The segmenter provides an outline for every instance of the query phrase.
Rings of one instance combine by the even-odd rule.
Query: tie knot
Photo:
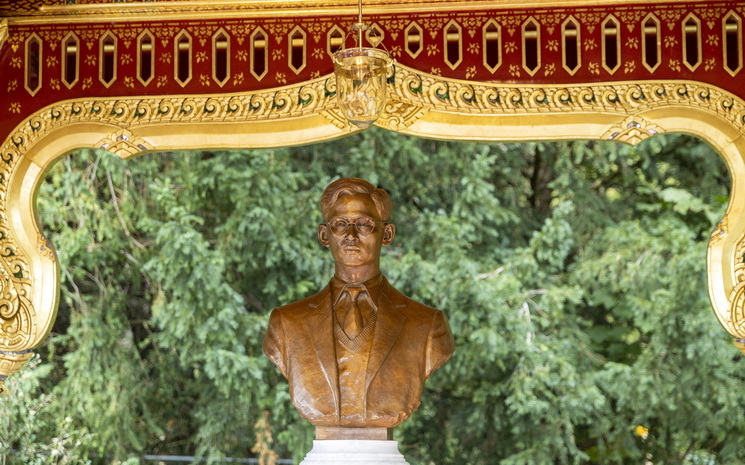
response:
[[[365,287],[361,285],[348,285],[344,288],[349,294],[353,302],[356,301],[359,294],[366,291]]]

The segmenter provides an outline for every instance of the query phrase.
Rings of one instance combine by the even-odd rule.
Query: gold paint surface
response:
[[[8,37],[8,21],[7,19],[3,19],[1,20],[0,21],[0,50],[2,49]]]

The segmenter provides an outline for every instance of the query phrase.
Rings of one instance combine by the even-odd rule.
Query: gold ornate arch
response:
[[[42,235],[36,215],[36,193],[47,169],[59,158],[78,148],[102,148],[126,159],[155,150],[257,148],[313,143],[347,135],[354,130],[337,110],[333,75],[324,75],[289,85],[229,93],[208,93],[96,96],[58,100],[27,115],[14,126],[0,147],[0,391],[4,378],[18,371],[32,355],[32,351],[46,336],[54,323],[59,297],[59,265],[52,244]],[[638,79],[597,82],[587,79],[569,83],[519,81],[511,84],[464,80],[429,73],[398,63],[389,79],[389,97],[385,114],[376,125],[393,131],[431,138],[490,141],[578,139],[613,140],[633,145],[662,132],[683,132],[702,138],[721,154],[732,175],[731,198],[727,212],[711,236],[707,256],[709,293],[717,318],[745,353],[745,110],[745,100],[722,87],[698,81],[677,79],[661,80]],[[5,40],[0,23],[0,51]]]

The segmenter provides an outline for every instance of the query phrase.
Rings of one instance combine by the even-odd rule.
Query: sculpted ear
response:
[[[391,223],[386,223],[384,227],[382,245],[386,246],[392,243],[395,236],[396,229],[395,224]]]
[[[330,244],[329,242],[328,231],[328,226],[325,224],[319,224],[318,229],[318,239],[321,244],[323,246],[328,248]]]

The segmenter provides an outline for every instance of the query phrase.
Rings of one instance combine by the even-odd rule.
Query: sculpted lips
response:
[[[346,252],[357,252],[361,251],[361,248],[357,240],[350,240],[346,239],[342,244],[342,250]]]

